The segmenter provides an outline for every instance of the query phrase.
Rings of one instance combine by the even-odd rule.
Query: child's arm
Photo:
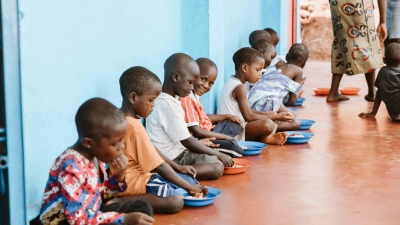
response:
[[[233,115],[225,114],[206,114],[213,123],[217,123],[221,121],[227,120],[228,121],[234,122],[240,125],[244,122],[238,117]]]
[[[227,135],[214,132],[203,129],[199,126],[195,125],[195,126],[188,127],[188,128],[193,135],[194,137],[202,139],[203,138],[209,138],[214,137],[218,140],[229,140],[233,138]]]
[[[109,199],[118,196],[120,192],[124,192],[126,190],[127,186],[126,182],[125,181],[125,171],[128,164],[128,158],[122,153],[119,157],[115,158],[110,164],[110,178],[104,182],[104,186],[107,187],[106,192],[101,193],[103,200],[107,201]]]
[[[177,164],[164,155],[159,149],[154,146],[154,147],[164,161],[175,171],[182,174],[186,174],[193,177],[196,177],[196,170],[191,166],[187,165],[181,166]]]
[[[359,116],[360,117],[364,118],[369,117],[374,117],[377,113],[380,106],[382,100],[381,99],[379,92],[379,89],[376,94],[375,100],[374,103],[372,112],[366,113],[360,113]]]
[[[207,194],[207,188],[202,186],[199,184],[190,184],[182,178],[165,162],[164,162],[156,168],[153,170],[156,172],[168,181],[186,190],[189,194],[194,195],[197,193],[201,193],[202,192],[206,194]]]
[[[213,155],[217,156],[219,160],[223,163],[225,167],[232,167],[234,163],[233,162],[232,158],[227,155],[223,153],[221,153],[217,150],[216,149],[212,149],[202,144],[197,140],[193,137],[189,137],[189,138],[180,141],[183,146],[193,152],[201,154]]]
[[[292,65],[290,65],[291,70],[293,71],[295,75],[293,79],[296,82],[302,85],[304,84],[305,79],[303,79],[303,70],[299,67]],[[286,104],[290,105],[294,105],[296,103],[298,96],[295,94],[291,92],[289,92],[289,96],[288,103]]]
[[[238,102],[239,108],[245,120],[245,121],[250,122],[258,120],[268,119],[275,120],[284,121],[288,121],[293,119],[292,116],[283,113],[271,115],[269,114],[263,114],[253,113],[253,110],[250,109],[250,106],[247,99],[247,92],[244,86],[240,85],[234,89],[232,93],[232,97]]]

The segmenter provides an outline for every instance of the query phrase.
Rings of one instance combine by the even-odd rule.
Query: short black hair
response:
[[[142,95],[143,94],[145,90],[147,90],[153,86],[150,86],[156,83],[161,83],[160,79],[152,72],[149,70],[143,67],[139,66],[135,66],[128,69],[122,74],[119,80],[121,94],[123,98],[127,97],[130,93],[134,92],[138,95]]]
[[[274,29],[270,28],[265,28],[264,30],[268,32],[271,36],[274,35],[278,35],[276,31]]]
[[[167,80],[176,72],[180,70],[190,68],[190,66],[196,65],[198,68],[198,66],[195,60],[190,56],[184,53],[177,53],[173,54],[167,58],[164,64],[164,72],[165,81],[169,81]],[[183,75],[185,74],[180,74]]]
[[[400,43],[390,43],[385,49],[385,58],[387,66],[396,66],[400,65]]]
[[[267,32],[264,30],[256,30],[252,32],[249,36],[249,44],[252,45],[252,43],[258,40],[259,39],[268,39],[266,40],[271,41],[271,35]]]
[[[286,58],[288,62],[295,63],[295,64],[304,62],[307,60],[308,60],[309,55],[309,51],[307,47],[305,45],[298,43],[294,43],[296,44],[293,44],[289,50],[289,51]]]
[[[250,46],[254,49],[261,52],[263,50],[265,50],[267,52],[271,52],[275,51],[275,48],[273,44],[267,40],[265,39],[260,39],[256,41]]]
[[[217,71],[218,69],[215,63],[211,60],[207,58],[199,58],[197,59],[196,60],[196,61],[200,69],[200,71],[204,70],[205,69],[207,70],[212,67],[216,69]]]
[[[79,108],[76,114],[75,119],[77,130],[79,137],[88,137],[97,139],[104,136],[108,135],[109,129],[122,122],[126,121],[124,113],[110,102],[104,99],[100,98],[92,98],[83,103]]]
[[[249,65],[257,61],[259,58],[263,60],[264,62],[264,58],[262,54],[258,51],[254,49],[248,47],[244,47],[235,52],[233,56],[233,61],[235,65],[235,70],[237,71],[241,65],[245,63]]]

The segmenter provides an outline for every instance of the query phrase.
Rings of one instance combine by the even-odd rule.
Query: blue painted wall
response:
[[[123,0],[117,2],[88,0],[84,1],[72,1],[18,0],[19,19],[15,26],[19,26],[19,44],[20,74],[23,145],[23,160],[25,192],[25,207],[27,211],[27,221],[37,215],[40,205],[42,195],[51,163],[62,151],[75,142],[77,137],[74,121],[74,116],[79,105],[89,98],[96,96],[106,98],[119,107],[121,102],[118,81],[119,77],[125,69],[135,65],[141,65],[155,72],[163,81],[163,63],[168,56],[176,52],[184,52],[195,58],[208,57],[215,61],[219,69],[219,77],[212,91],[202,98],[207,112],[215,112],[216,102],[225,78],[234,73],[232,54],[241,47],[248,46],[248,36],[252,30],[268,27],[281,27],[286,21],[281,21],[281,5],[279,0],[206,0],[198,1],[176,0],[153,0],[149,1]],[[5,34],[16,30],[2,27]],[[11,185],[18,186],[22,181],[11,181]],[[5,76],[13,76],[13,72],[6,72]],[[11,4],[6,0],[2,0],[3,5]],[[14,97],[8,94],[9,104]],[[286,43],[286,38],[281,35],[281,41]],[[14,166],[9,169],[16,170],[21,167]],[[9,65],[17,62],[11,58]],[[5,58],[13,56],[5,54]],[[12,207],[11,211],[19,210]],[[11,217],[18,221],[16,216]],[[17,160],[15,155],[11,158]]]

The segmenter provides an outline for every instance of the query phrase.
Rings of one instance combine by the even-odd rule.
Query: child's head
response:
[[[286,57],[287,63],[296,65],[302,68],[304,68],[304,67],[309,56],[309,52],[308,48],[305,45],[298,43],[292,45]]]
[[[200,69],[200,76],[198,76],[194,83],[193,88],[194,92],[199,96],[201,96],[211,90],[211,88],[215,81],[217,77],[218,71],[217,67],[213,61],[209,59],[205,58],[198,58],[196,61]]]
[[[386,65],[390,67],[399,67],[400,65],[400,43],[390,43],[385,49],[385,53]]]
[[[276,47],[280,40],[280,39],[276,31],[271,28],[265,28],[264,30],[268,32],[271,36],[271,43]]]
[[[165,77],[163,86],[165,87],[172,88],[174,94],[180,97],[185,97],[190,94],[190,93],[193,88],[193,84],[195,80],[200,74],[200,70],[198,65],[194,59],[187,55],[183,53],[177,53],[172,55],[165,61],[164,65]]]
[[[272,43],[264,39],[260,39],[256,41],[250,46],[254,49],[258,51],[264,56],[265,62],[264,68],[267,68],[270,64],[272,60],[276,55],[276,51],[275,48]]]
[[[76,113],[75,120],[79,137],[79,141],[88,152],[90,154],[99,160],[107,163],[120,156],[123,152],[124,145],[123,141],[126,134],[127,126],[127,122],[123,112],[106,100],[101,98],[92,98],[81,105]]]
[[[256,83],[261,77],[262,76],[261,71],[263,70],[265,62],[264,57],[260,52],[256,50],[251,48],[245,47],[246,48],[242,48],[235,52],[233,56],[233,60],[235,65],[236,75],[241,74],[243,74],[246,80],[247,81],[251,83]]]
[[[161,80],[152,72],[145,68],[140,66],[136,66],[128,69],[122,74],[119,80],[121,94],[123,98],[123,104],[129,104],[129,108],[133,114],[141,117],[146,118],[151,112],[154,105],[154,101],[160,94],[162,90]]]
[[[249,37],[249,44],[251,45],[256,41],[260,39],[265,39],[271,42],[271,36],[267,31],[263,30],[256,30],[252,32]]]

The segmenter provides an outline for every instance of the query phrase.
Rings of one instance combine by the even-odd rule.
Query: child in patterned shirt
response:
[[[93,98],[82,104],[78,110],[75,120],[79,137],[76,143],[63,152],[54,162],[51,167],[48,181],[43,195],[43,199],[39,217],[42,224],[48,225],[79,224],[153,224],[151,205],[143,201],[132,201],[124,203],[102,204],[126,189],[125,172],[128,161],[123,152],[124,145],[123,140],[127,130],[127,122],[123,113],[108,101],[100,98]],[[105,163],[110,163],[111,178],[107,179],[107,174],[105,170]]]

